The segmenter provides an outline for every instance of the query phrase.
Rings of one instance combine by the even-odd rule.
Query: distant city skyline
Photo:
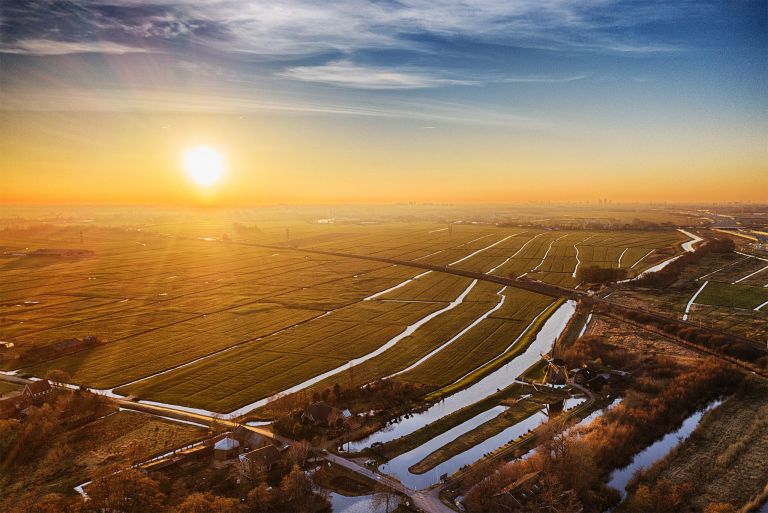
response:
[[[406,201],[462,203],[548,201],[679,202],[765,201],[768,186],[768,1],[507,1],[346,1],[319,3],[302,0],[263,2],[168,0],[99,0],[32,3],[8,0],[0,7],[0,202],[241,205],[288,203],[389,203]],[[205,158],[189,167],[189,152]],[[205,166],[222,166],[212,176]]]

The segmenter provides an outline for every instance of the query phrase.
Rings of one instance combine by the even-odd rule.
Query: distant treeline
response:
[[[264,232],[256,225],[249,226],[238,222],[232,224],[234,230],[238,235],[251,234],[251,235],[256,234],[261,234]]]
[[[537,222],[513,221],[506,221],[498,223],[497,226],[502,227],[534,227],[551,229],[556,230],[620,230],[649,231],[672,230],[678,228],[674,223],[668,222],[656,223],[640,219],[636,219],[630,222],[622,222],[617,219],[610,219],[608,220],[572,220]]]
[[[603,268],[596,266],[591,266],[587,267],[580,267],[576,274],[578,280],[583,282],[592,283],[604,283],[615,282],[624,279],[628,276],[628,270],[621,268]]]
[[[695,251],[686,253],[669,264],[659,271],[646,274],[633,282],[636,286],[652,288],[663,289],[669,286],[676,281],[685,267],[691,264],[696,263],[706,256],[713,253],[729,253],[735,250],[735,244],[733,240],[729,238],[716,238],[707,240],[697,247]]]

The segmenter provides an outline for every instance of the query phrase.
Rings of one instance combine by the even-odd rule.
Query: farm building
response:
[[[248,460],[254,463],[262,465],[268,470],[270,470],[277,464],[278,464],[281,458],[281,452],[275,445],[270,444],[241,455],[240,456],[240,461]]]
[[[53,390],[50,384],[46,379],[29,383],[25,385],[22,391],[22,395],[27,396],[34,405],[39,405],[46,401]]]
[[[322,402],[318,402],[310,405],[305,409],[301,417],[301,420],[319,427],[330,428],[338,428],[345,422],[346,414],[350,415],[348,410],[342,411],[337,408]]]
[[[238,426],[232,433],[233,438],[240,443],[240,446],[245,452],[262,447],[270,443],[270,440],[264,436],[243,426]]]
[[[234,458],[240,453],[240,443],[235,439],[230,436],[226,436],[214,444],[214,459],[220,461]]]

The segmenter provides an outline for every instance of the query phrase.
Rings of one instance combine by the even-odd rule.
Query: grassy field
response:
[[[3,396],[5,394],[21,390],[21,386],[11,383],[0,381],[0,396]]]
[[[768,300],[768,288],[758,287],[746,285],[734,285],[718,282],[710,282],[699,295],[696,299],[696,303],[718,306],[751,310]]]
[[[663,478],[676,484],[687,483],[694,487],[692,506],[701,508],[710,503],[717,502],[728,503],[738,509],[763,489],[768,470],[768,387],[765,383],[755,381],[706,415],[694,433],[666,458],[662,460],[641,475],[640,483],[645,485]]]
[[[15,348],[0,352],[0,367],[42,375],[53,367],[67,371],[76,383],[101,388],[117,387],[166,371],[170,371],[118,390],[122,392],[165,402],[226,410],[266,397],[377,349],[411,324],[455,300],[471,280],[434,271],[367,302],[362,300],[424,272],[403,266],[254,246],[264,243],[411,259],[512,276],[528,273],[529,278],[575,287],[576,246],[582,265],[618,266],[619,254],[624,268],[653,250],[673,251],[685,237],[675,231],[639,232],[552,231],[521,228],[499,228],[489,224],[447,226],[428,222],[402,222],[320,225],[304,221],[260,220],[257,225],[243,213],[229,213],[229,222],[198,212],[193,224],[168,221],[166,212],[153,212],[145,226],[130,225],[116,214],[103,225],[55,223],[10,228],[0,231],[0,339],[14,341]],[[507,288],[504,306],[402,378],[435,388],[446,385],[499,354],[550,301],[547,297]],[[453,337],[500,302],[498,285],[478,283],[462,304],[425,325],[390,350],[354,370],[359,383],[404,369]],[[88,249],[95,253],[85,258],[23,256],[24,252],[43,248]],[[88,348],[67,341],[96,335],[102,343]],[[633,272],[653,262],[649,256]]]

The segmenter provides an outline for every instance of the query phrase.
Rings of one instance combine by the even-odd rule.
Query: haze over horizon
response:
[[[233,205],[419,202],[498,203],[535,200],[641,202],[765,201],[768,156],[768,18],[766,1],[493,1],[342,1],[324,5],[302,0],[259,2],[168,0],[98,0],[31,3],[9,0],[0,7],[0,156],[2,203],[58,203],[192,205]]]

